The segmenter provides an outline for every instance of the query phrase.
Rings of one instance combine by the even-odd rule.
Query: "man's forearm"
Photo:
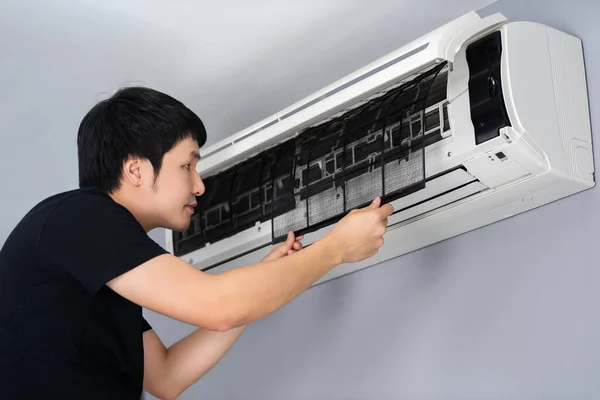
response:
[[[233,319],[232,326],[246,325],[267,315],[283,306],[300,294],[321,277],[341,262],[336,243],[321,240],[306,248],[290,256],[234,269],[220,274],[226,295],[224,299],[225,305]]]
[[[165,371],[165,384],[174,389],[178,395],[208,372],[226,353],[246,328],[246,326],[242,326],[225,332],[213,331],[200,328],[188,336],[168,348],[166,352],[164,373]]]

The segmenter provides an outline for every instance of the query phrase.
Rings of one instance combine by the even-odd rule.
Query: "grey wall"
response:
[[[183,395],[182,399],[555,399],[600,399],[600,323],[597,311],[600,303],[600,272],[597,247],[600,236],[600,191],[594,189],[567,199],[310,289],[290,304],[267,318],[252,325],[225,358],[203,379]],[[511,19],[524,19],[545,23],[582,37],[585,47],[593,128],[599,126],[600,78],[600,59],[596,41],[600,34],[600,6],[595,1],[501,0],[482,11],[486,13],[501,11]],[[168,344],[189,332],[191,328],[150,313],[148,318]]]

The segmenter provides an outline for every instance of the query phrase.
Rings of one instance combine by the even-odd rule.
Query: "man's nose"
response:
[[[199,174],[196,174],[196,178],[194,182],[194,193],[197,197],[202,195],[205,191],[205,186]]]

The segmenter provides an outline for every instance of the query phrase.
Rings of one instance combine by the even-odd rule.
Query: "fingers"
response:
[[[302,239],[304,239],[304,237],[303,235],[301,236],[296,237],[295,241],[293,245],[293,249],[296,250],[301,250],[303,246],[301,242]]]
[[[295,236],[293,231],[290,231],[287,236],[286,242],[288,241],[292,242],[297,241],[301,241],[303,238],[304,240],[304,235],[303,235],[296,237]]]
[[[376,209],[380,207],[381,203],[381,198],[378,196],[367,206],[363,208],[359,209],[352,209],[350,212],[350,214],[355,213],[360,210],[365,210]]]
[[[388,203],[376,210],[382,219],[386,219],[394,213],[394,209],[392,205]]]
[[[371,209],[376,210],[382,219],[384,219],[388,217],[393,214],[394,210],[393,206],[389,203],[382,205],[381,206],[382,202],[381,197],[377,196],[370,205],[365,208],[367,210]]]
[[[293,250],[297,251],[302,249],[302,244],[300,241],[304,238],[303,234],[302,236],[295,237],[293,232],[289,231],[288,236],[284,245],[289,254],[290,249]]]
[[[381,204],[381,199],[378,195],[368,207],[369,208],[379,208]]]
[[[291,247],[295,241],[294,233],[290,231],[287,236],[286,242],[284,243],[288,246],[286,247]]]
[[[393,214],[394,210],[393,206],[392,205],[388,203],[382,206],[381,204],[382,202],[381,197],[377,196],[369,206],[365,207],[366,210],[372,209],[377,210],[377,211],[383,220]]]

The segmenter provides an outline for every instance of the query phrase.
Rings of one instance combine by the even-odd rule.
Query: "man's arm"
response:
[[[153,330],[146,331],[143,336],[144,356],[144,389],[150,393],[162,399],[177,398],[182,392],[208,372],[226,353],[247,327],[243,326],[224,332],[213,331],[200,328],[185,338],[166,349],[159,337]],[[262,261],[275,260],[292,254],[302,249],[301,237],[295,238],[291,232],[286,241],[271,251]]]
[[[146,308],[186,323],[212,330],[224,331],[256,321],[281,307],[299,294],[326,272],[339,263],[338,253],[333,251],[329,252],[330,246],[325,242],[318,242],[301,251],[284,258],[237,268],[218,275],[213,275],[200,271],[188,263],[170,254],[161,255],[122,275],[109,282],[108,286],[127,299]]]
[[[157,334],[152,330],[146,331],[143,335],[144,357],[144,389],[154,396],[165,400],[177,398],[180,394],[209,371],[226,353],[246,328],[243,326],[224,332],[213,331],[200,328],[188,336],[166,349]]]
[[[141,306],[190,324],[212,330],[224,331],[251,323],[275,311],[300,294],[335,266],[343,262],[355,262],[374,255],[383,243],[387,217],[394,211],[390,204],[381,207],[377,198],[373,205],[360,210],[355,210],[339,222],[327,236],[301,251],[286,257],[237,268],[218,275],[203,273],[184,261],[169,254],[162,255],[150,260],[110,281],[107,285],[122,296]]]

